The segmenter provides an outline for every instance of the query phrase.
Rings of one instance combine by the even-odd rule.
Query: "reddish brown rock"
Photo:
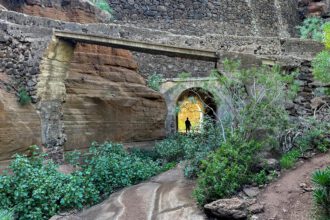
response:
[[[9,9],[30,15],[49,18],[57,20],[61,20],[65,21],[81,23],[109,22],[112,16],[95,7],[87,1],[83,0],[51,0],[53,1],[45,0],[27,0],[14,2],[10,0],[0,0],[0,4],[2,3],[3,5],[8,7]]]
[[[76,49],[66,83],[67,94],[66,101],[64,105],[64,127],[67,137],[66,150],[71,150],[75,148],[85,148],[93,141],[100,141],[108,140],[126,142],[132,142],[153,140],[163,138],[165,134],[164,124],[166,113],[166,105],[162,95],[146,87],[144,79],[137,72],[137,63],[132,59],[132,55],[128,52],[123,50],[85,45],[78,45]]]
[[[21,153],[26,152],[29,146],[36,144],[41,144],[41,136],[40,119],[34,107],[30,104],[25,106],[21,106],[17,101],[17,97],[13,94],[8,93],[0,88],[0,161],[7,160],[11,158],[14,153]]]

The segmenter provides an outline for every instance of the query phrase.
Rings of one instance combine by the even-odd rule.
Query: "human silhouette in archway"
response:
[[[190,131],[191,127],[191,123],[188,117],[187,118],[185,122],[186,129],[186,133],[188,133]]]

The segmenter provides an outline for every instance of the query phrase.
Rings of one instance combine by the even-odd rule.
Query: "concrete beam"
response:
[[[199,49],[195,48],[179,47],[161,44],[151,43],[144,42],[125,39],[115,38],[99,35],[93,35],[73,32],[61,31],[56,30],[54,33],[56,37],[64,40],[92,44],[107,46],[114,48],[126,49],[132,51],[154,54],[159,55],[164,55],[172,57],[178,57],[199,60],[214,62],[218,62],[218,57],[215,51]]]

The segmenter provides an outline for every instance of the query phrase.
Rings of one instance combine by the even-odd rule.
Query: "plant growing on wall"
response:
[[[111,7],[107,1],[105,0],[87,0],[90,2],[100,9],[110,14],[113,14],[113,11]]]
[[[155,73],[150,75],[149,75],[147,79],[147,83],[148,87],[156,91],[159,91],[160,90],[160,86],[163,79],[163,75]]]
[[[18,99],[19,103],[23,106],[29,104],[31,102],[31,98],[28,93],[25,89],[20,89],[18,93]]]
[[[300,37],[303,39],[312,39],[318,41],[323,41],[323,27],[324,23],[321,18],[316,17],[312,17],[304,20],[302,25],[297,27],[300,33]]]
[[[330,23],[326,23],[323,27],[324,35],[324,42],[326,49],[318,54],[314,59],[312,62],[313,74],[315,78],[316,79],[321,82],[326,83],[330,83]]]

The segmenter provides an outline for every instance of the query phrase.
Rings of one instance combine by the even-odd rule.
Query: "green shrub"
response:
[[[160,142],[156,143],[155,149],[158,155],[158,157],[167,162],[174,162],[174,161],[178,162],[184,158],[184,149],[183,145],[191,138],[178,134],[176,134]]]
[[[93,184],[87,182],[83,177],[81,172],[77,172],[72,175],[68,175],[57,172],[57,166],[51,162],[45,163],[42,158],[34,158],[30,159],[24,156],[16,156],[10,166],[12,173],[0,176],[0,206],[9,208],[13,210],[18,219],[47,219],[60,211],[77,208],[82,208],[84,204],[91,204],[98,201],[98,192]]]
[[[131,185],[147,179],[158,173],[174,166],[174,164],[166,164],[162,167],[158,162],[147,157],[141,158],[124,150],[122,145],[105,142],[104,144],[93,143],[88,153],[81,154],[76,152],[67,155],[67,159],[80,169],[70,174],[65,174],[58,172],[57,167],[53,162],[44,160],[43,156],[35,154],[30,158],[23,156],[17,156],[12,162],[10,166],[10,172],[0,176],[0,207],[7,209],[12,210],[18,219],[48,219],[52,216],[64,211],[75,209],[81,209],[85,206],[98,202],[102,196],[107,195],[123,187]]]
[[[261,170],[261,171],[253,176],[253,178],[252,182],[257,184],[258,185],[263,185],[267,183],[268,179],[268,178],[267,174],[265,170]]]
[[[286,153],[281,157],[280,162],[281,167],[285,169],[288,169],[293,167],[301,155],[301,152],[302,151],[294,149],[296,150],[292,150]]]
[[[307,118],[309,117],[305,117],[305,118],[300,120],[302,121],[300,126],[299,131],[301,134],[295,139],[294,144],[303,153],[306,151],[315,149],[321,152],[326,152],[330,147],[330,123],[326,121],[327,120],[322,121],[313,117]]]
[[[303,21],[303,25],[302,26],[298,26],[298,28],[300,32],[300,37],[303,39],[312,39],[318,41],[322,41],[323,39],[323,27],[324,23],[321,18],[315,17],[310,17],[312,18],[308,18]]]
[[[108,2],[109,1],[103,0],[89,0],[89,2],[90,2],[100,9],[108,13],[109,14],[113,14],[113,10],[112,9]]]
[[[18,98],[18,102],[23,106],[29,104],[31,102],[31,98],[28,93],[25,89],[21,89],[20,91],[19,89]]]
[[[155,150],[158,155],[157,157],[166,162],[178,162],[185,159],[184,171],[185,177],[192,178],[196,177],[197,173],[200,169],[201,161],[205,159],[209,153],[217,149],[222,141],[221,129],[219,125],[205,118],[202,127],[204,128],[198,133],[190,133],[185,135],[179,134],[175,135],[164,140],[156,144]]]
[[[318,80],[325,83],[329,83],[330,81],[330,52],[326,51],[322,51],[316,56],[312,62],[312,68],[314,77]]]
[[[330,167],[329,167],[324,170],[319,170],[315,171],[312,175],[312,181],[314,184],[316,188],[313,193],[313,197],[315,204],[320,208],[320,212],[319,215],[323,217],[324,215],[324,219],[330,219]]]
[[[140,181],[145,180],[158,173],[161,169],[158,163],[149,159],[143,159],[135,155],[131,155],[123,149],[122,145],[105,142],[104,144],[100,144],[94,143],[88,154],[92,156],[85,160],[85,164],[82,167],[82,171],[86,178],[91,180],[91,181],[102,194],[109,194],[123,187],[138,183]]]
[[[0,210],[0,220],[11,220],[15,219],[13,217],[13,213],[11,211],[5,210]]]
[[[197,186],[193,193],[194,196],[199,204],[202,205],[212,201],[233,195],[246,184],[250,183],[254,179],[252,169],[258,162],[256,154],[260,148],[260,145],[254,141],[245,141],[241,135],[234,135],[225,143],[223,143],[219,149],[209,155],[202,163],[202,169],[198,175]]]
[[[160,90],[160,86],[163,79],[163,75],[154,73],[154,74],[148,76],[147,83],[148,87],[156,91],[159,91]]]
[[[154,148],[152,149],[146,149],[136,148],[132,148],[130,149],[129,150],[129,151],[131,154],[136,156],[140,158],[147,159],[151,159],[155,161],[157,161],[159,159],[159,155],[158,154]]]

